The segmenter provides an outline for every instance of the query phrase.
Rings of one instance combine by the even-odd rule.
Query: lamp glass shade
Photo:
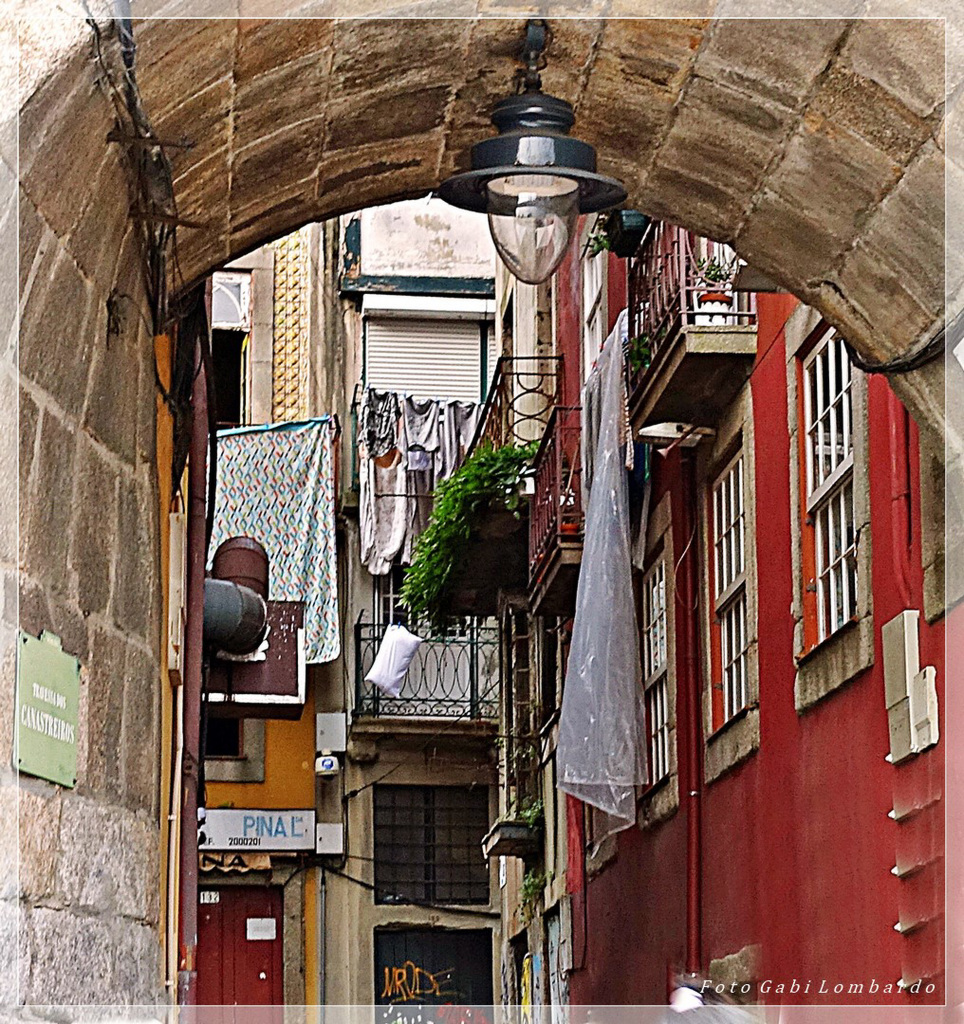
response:
[[[561,263],[575,232],[579,211],[579,191],[577,182],[570,178],[549,174],[516,174],[492,179],[486,184],[489,227],[496,249],[512,274],[520,280],[530,284],[538,284],[548,279]]]

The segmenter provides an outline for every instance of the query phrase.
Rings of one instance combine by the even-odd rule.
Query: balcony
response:
[[[498,360],[487,398],[483,416],[470,450],[485,441],[496,447],[508,444],[527,444],[542,437],[551,412],[557,401],[561,385],[562,357],[533,357],[503,356]]]
[[[580,436],[582,410],[578,407],[557,407],[552,413],[535,462],[535,492],[530,513],[529,532],[529,593],[534,615],[569,615],[574,612],[576,587],[582,554],[584,517],[582,505]]]
[[[672,225],[656,222],[651,225],[629,267],[630,411],[634,427],[669,421],[712,427],[746,381],[756,355],[756,319],[754,295],[733,291],[732,282],[740,263],[731,249]]]
[[[364,622],[360,618],[355,627],[356,699],[354,717],[486,720],[497,719],[499,707],[499,650],[497,626],[481,624],[473,619],[455,621],[439,635],[427,637],[419,647],[406,675],[400,695],[393,699],[365,681],[383,638],[387,626]]]
[[[466,541],[463,554],[453,573],[451,612],[456,615],[491,616],[497,613],[499,592],[524,592],[528,582],[529,555],[526,516],[519,517],[502,509],[493,509],[486,514],[480,526]],[[502,357],[498,362],[482,418],[469,452],[486,443],[496,446],[529,444],[542,438],[560,391],[562,366],[561,357]]]

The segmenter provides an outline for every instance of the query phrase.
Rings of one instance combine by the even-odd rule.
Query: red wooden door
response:
[[[281,888],[237,886],[202,890],[200,896],[198,938],[198,1003],[202,1006],[279,1006],[283,1004],[282,897]],[[232,1012],[221,1016],[226,1020],[242,1022],[244,1013]],[[263,1011],[258,1011],[257,1020],[266,1021]]]

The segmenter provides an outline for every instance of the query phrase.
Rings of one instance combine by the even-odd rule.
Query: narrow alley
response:
[[[552,1024],[780,1021],[937,1021],[963,999],[958,894],[960,673],[964,594],[960,408],[962,322],[945,303],[964,276],[959,252],[944,249],[945,23],[940,19],[532,18],[520,13],[429,19],[152,17],[138,9],[46,17],[28,4],[21,19],[19,415],[19,507],[15,657],[0,793],[19,819],[10,894],[10,1012],[67,1021],[96,1006],[121,1019],[220,1024]]]

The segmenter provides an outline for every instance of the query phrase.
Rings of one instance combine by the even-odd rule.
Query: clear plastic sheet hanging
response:
[[[601,810],[607,817],[603,833],[614,833],[635,823],[637,786],[646,784],[645,733],[638,635],[633,595],[627,465],[625,407],[624,349],[618,325],[605,343],[597,362],[599,414],[591,486],[586,514],[585,540],[560,720],[557,759],[560,789]]]

